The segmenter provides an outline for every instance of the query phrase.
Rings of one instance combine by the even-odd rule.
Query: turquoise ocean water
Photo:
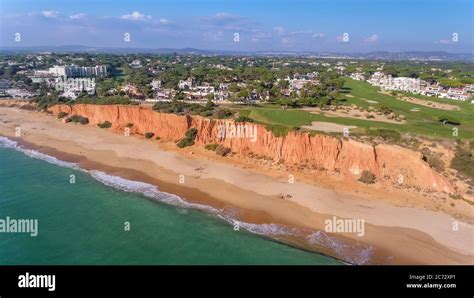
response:
[[[30,150],[19,150],[14,142],[0,136],[0,219],[38,219],[38,235],[34,237],[24,233],[0,233],[0,264],[342,264],[336,260],[329,257],[301,250],[269,240],[258,235],[279,228],[272,225],[242,225],[248,229],[235,230],[231,222],[219,217],[215,210],[207,206],[189,204],[176,196],[160,192],[150,185],[126,180],[99,172],[86,172],[69,163],[62,163],[55,159]],[[70,183],[71,174],[75,176],[75,184]],[[130,230],[126,232],[126,222],[130,223]]]

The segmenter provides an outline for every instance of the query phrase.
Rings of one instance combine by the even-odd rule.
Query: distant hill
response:
[[[175,53],[179,54],[200,55],[246,55],[269,56],[311,56],[319,58],[361,59],[380,60],[419,60],[442,61],[474,61],[474,53],[452,53],[440,51],[409,51],[399,52],[377,51],[365,53],[348,53],[326,52],[294,52],[264,51],[254,51],[256,52],[247,51],[212,50],[189,48],[175,49],[177,48],[122,48],[94,47],[79,45],[65,45],[63,46],[46,46],[24,47],[0,47],[0,53],[7,54],[41,52],[68,53],[110,53],[117,54],[138,53],[161,54],[171,54]]]

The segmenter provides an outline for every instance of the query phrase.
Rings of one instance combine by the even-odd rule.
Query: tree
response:
[[[243,89],[241,90],[237,93],[237,97],[243,101],[245,101],[249,96],[249,91],[247,89]]]

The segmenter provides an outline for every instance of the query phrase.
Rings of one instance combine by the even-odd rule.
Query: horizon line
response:
[[[76,47],[96,49],[107,50],[125,50],[129,49],[142,50],[177,50],[181,51],[186,50],[191,50],[206,52],[223,52],[246,53],[289,53],[312,54],[357,54],[386,53],[394,54],[405,53],[439,53],[457,55],[474,55],[472,52],[453,52],[437,50],[417,50],[415,49],[399,51],[382,50],[364,51],[344,52],[346,51],[310,51],[300,50],[302,51],[294,50],[244,50],[222,49],[208,49],[189,47],[176,48],[170,47],[138,47],[130,46],[126,47],[118,46],[100,46],[66,44],[62,45],[42,45],[20,46],[0,46],[0,50],[25,49],[33,50],[33,48],[59,48]]]

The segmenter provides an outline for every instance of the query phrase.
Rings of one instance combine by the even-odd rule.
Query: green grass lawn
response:
[[[467,139],[474,139],[474,105],[469,102],[461,102],[453,100],[438,99],[422,96],[412,96],[422,99],[429,100],[456,105],[460,107],[460,111],[451,111],[436,109],[402,101],[390,96],[379,93],[379,88],[364,82],[346,79],[344,87],[349,89],[350,94],[355,97],[346,97],[348,105],[352,103],[360,106],[367,107],[371,105],[377,108],[383,105],[388,107],[393,110],[396,114],[401,114],[407,116],[407,123],[400,125],[381,124],[384,126],[389,126],[393,127],[401,132],[409,132],[434,137],[456,138],[452,134],[453,125],[444,125],[438,121],[438,116],[445,115],[458,120],[462,123],[458,126],[459,137]],[[363,99],[376,101],[379,103],[368,103]],[[419,109],[418,113],[410,110],[414,108]]]
[[[417,134],[434,138],[443,138],[454,139],[458,138],[474,140],[474,105],[469,102],[461,102],[438,99],[439,102],[454,104],[460,107],[460,111],[452,111],[440,110],[398,100],[393,97],[379,93],[379,88],[364,82],[346,79],[344,87],[347,93],[353,97],[343,96],[345,100],[344,104],[353,104],[367,108],[371,106],[378,108],[382,106],[387,106],[397,114],[405,115],[407,119],[405,124],[398,124],[370,121],[370,120],[336,117],[327,117],[321,114],[314,114],[307,111],[296,109],[292,109],[282,110],[281,107],[274,105],[266,105],[259,107],[244,107],[239,109],[239,113],[255,120],[260,123],[266,124],[275,132],[283,134],[294,127],[299,127],[305,125],[310,125],[312,121],[324,121],[344,125],[353,125],[358,127],[355,133],[363,133],[366,129],[378,128],[391,129],[403,133]],[[449,125],[444,125],[437,120],[440,115],[445,115],[461,121],[461,125],[457,126]],[[458,127],[459,137],[453,136],[453,128]],[[418,112],[409,111],[414,108],[420,109]],[[432,101],[432,98],[427,97],[418,97]],[[370,103],[365,100],[377,101],[379,103]]]

